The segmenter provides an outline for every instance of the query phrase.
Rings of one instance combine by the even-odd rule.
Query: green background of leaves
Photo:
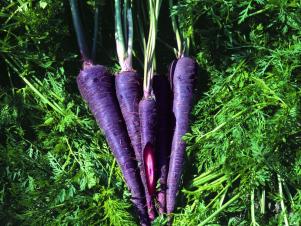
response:
[[[175,214],[174,225],[249,225],[298,225],[301,220],[301,153],[300,149],[301,45],[301,2],[296,0],[254,0],[250,1],[220,0],[181,0],[172,10],[179,18],[181,28],[192,41],[191,55],[196,58],[200,66],[198,81],[196,87],[195,103],[191,118],[191,129],[185,137],[188,145],[182,185],[178,198],[178,208]],[[82,100],[77,90],[75,78],[81,66],[67,1],[4,0],[0,4],[0,197],[0,221],[2,225],[136,225],[137,220],[130,202],[130,197],[119,169],[102,135],[86,105]],[[98,61],[116,71],[117,65],[114,43],[113,9],[110,1],[101,1],[103,10],[102,18],[101,41],[99,45]],[[166,44],[175,46],[174,36],[163,17],[167,18],[169,13],[167,3],[163,3],[159,23],[158,62],[163,62],[157,67],[164,73],[173,56]],[[85,13],[85,23],[91,25],[94,1],[84,1],[81,6]],[[165,216],[156,219],[153,225],[162,225],[166,220]],[[89,35],[92,26],[86,26]]]

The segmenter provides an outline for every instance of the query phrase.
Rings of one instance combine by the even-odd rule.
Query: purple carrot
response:
[[[167,183],[168,163],[170,152],[171,147],[172,125],[172,94],[170,85],[167,76],[155,75],[154,77],[153,86],[158,108],[158,118],[156,147],[156,151],[157,167],[158,173],[157,177],[159,180],[160,185],[159,190],[156,196],[158,201],[159,207],[159,213],[161,214],[165,213],[166,209],[166,189]]]
[[[136,72],[132,71],[124,71],[116,75],[115,83],[116,87],[116,92],[119,103],[122,113],[123,117],[125,121],[128,133],[135,153],[136,159],[138,163],[140,174],[141,179],[143,184],[145,193],[145,197],[147,201],[147,205],[149,210],[149,216],[152,220],[154,218],[153,207],[151,199],[151,195],[149,192],[149,187],[146,174],[144,162],[143,150],[141,146],[140,124],[139,111],[138,113],[139,106],[139,102],[142,97],[142,80],[140,76]],[[152,153],[148,151],[147,153]]]
[[[156,132],[157,115],[156,102],[153,96],[146,98],[144,97],[139,103],[139,111],[141,134],[141,139],[142,153],[144,161],[142,163],[145,170],[146,176],[146,180],[148,195],[146,196],[146,200],[147,204],[149,217],[151,221],[155,219],[155,211],[152,199],[152,196],[154,193],[156,185],[155,174],[155,144],[156,136],[155,132]]]
[[[189,114],[191,110],[192,105],[194,81],[196,76],[197,66],[196,62],[192,58],[186,57],[181,57],[177,62],[175,68],[173,76],[172,75],[173,81],[173,112],[175,120],[175,127],[172,142],[171,152],[167,182],[166,205],[168,215],[174,211],[176,203],[176,197],[179,187],[180,179],[181,177],[184,159],[184,154],[186,145],[182,138],[187,132],[189,128]]]
[[[110,75],[104,66],[96,65],[87,65],[80,73],[77,78],[78,87],[83,98],[88,104],[99,126],[103,131],[110,147],[120,167],[127,185],[132,195],[132,200],[137,210],[140,219],[141,225],[149,225],[148,216],[145,207],[143,188],[137,168],[133,151],[127,133],[115,93],[114,80],[114,76]]]

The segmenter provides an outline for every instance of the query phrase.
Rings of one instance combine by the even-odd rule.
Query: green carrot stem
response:
[[[178,48],[177,51],[177,58],[179,58],[183,53],[183,47],[182,43],[183,43],[182,37],[180,33],[176,17],[171,11],[172,11],[173,4],[173,0],[169,0],[169,5],[171,14],[171,18],[172,26],[176,36],[177,48]]]
[[[150,22],[149,35],[147,44],[145,52],[144,65],[144,81],[143,85],[145,97],[147,97],[151,94],[152,90],[152,81],[154,74],[154,67],[155,69],[154,61],[154,57],[155,47],[157,32],[157,23],[160,9],[161,3],[162,0],[149,0],[149,12]]]
[[[222,173],[217,173],[215,174],[210,174],[202,178],[195,178],[192,183],[191,186],[199,186],[211,180],[221,176],[224,174]]]
[[[131,10],[132,5],[130,1],[130,3],[126,0],[123,3],[123,10],[121,13],[121,6],[120,0],[115,0],[115,34],[117,53],[120,65],[122,69],[122,71],[127,71],[132,69],[132,62],[133,40],[133,21],[132,8]],[[123,12],[123,18],[121,14]],[[123,25],[122,27],[122,23],[123,21]]]
[[[252,223],[250,224],[255,226],[259,224],[256,222],[255,211],[255,206],[254,197],[255,197],[254,193],[254,189],[252,189],[251,194],[251,217]]]
[[[150,90],[149,83],[150,81],[149,77],[149,73],[151,65],[151,59],[149,59],[149,54],[151,50],[150,48],[151,44],[151,40],[153,35],[153,7],[152,0],[149,0],[149,6],[150,18],[150,22],[149,35],[147,44],[145,52],[144,63],[144,76],[143,85],[144,91],[146,94],[146,95],[150,94]]]
[[[71,9],[72,16],[73,22],[74,27],[77,38],[77,40],[80,52],[82,57],[84,61],[89,61],[91,60],[89,55],[88,52],[89,52],[88,49],[84,33],[82,23],[80,19],[78,5],[77,0],[69,0],[70,5]]]
[[[185,47],[183,52],[185,56],[186,54],[186,57],[189,53],[190,45],[190,39],[188,36],[185,40]]]
[[[226,194],[226,193],[228,189],[240,176],[241,175],[238,175],[229,183],[216,195],[212,201],[210,201],[210,202],[206,207],[206,209],[214,203],[221,195]]]
[[[188,194],[200,193],[201,191],[210,190],[211,190],[219,186],[221,186],[222,183],[228,180],[228,177],[224,176],[221,177],[213,181],[208,184],[202,185],[198,185],[200,186],[197,190],[193,191],[189,191],[185,190],[184,192]]]
[[[123,64],[122,66],[123,63],[125,58],[125,46],[124,37],[122,29],[121,16],[121,11],[120,0],[115,0],[115,35],[117,52],[118,58],[122,68]]]
[[[280,202],[281,207],[284,218],[284,222],[286,226],[290,225],[289,224],[286,212],[286,210],[284,202],[284,198],[282,186],[282,179],[280,175],[278,173],[277,175],[278,181],[279,193],[281,201]]]
[[[214,170],[217,170],[215,169],[212,169],[208,170],[205,172],[201,174],[192,180],[194,181],[198,180],[207,176],[208,175],[213,175]]]
[[[264,214],[265,212],[265,190],[264,188],[261,195],[260,204],[261,214]]]
[[[98,0],[95,0],[95,7],[96,5],[94,16],[94,27],[93,36],[92,53],[92,61],[95,62],[96,58],[96,54],[97,40],[98,36],[99,20],[99,5],[100,5]]]
[[[124,37],[124,41],[125,49],[127,49],[127,45],[126,47],[128,41],[128,37],[127,36],[128,32],[127,21],[128,5],[128,0],[123,0],[123,10],[122,14],[123,18],[122,20],[123,24]]]
[[[224,192],[221,197],[219,204],[219,207],[222,207],[223,204],[226,196],[227,192]]]
[[[227,202],[218,209],[208,217],[202,222],[198,225],[200,226],[207,225],[208,222],[215,217],[226,208],[234,202],[239,198],[241,194],[239,193],[238,193]]]
[[[116,160],[114,157],[113,161],[110,171],[108,181],[108,186],[106,187],[110,188],[110,186],[112,178],[113,172],[116,164]]]
[[[132,59],[133,43],[133,19],[132,10],[130,7],[127,11],[128,30],[128,39],[127,50],[127,54],[128,60],[130,65],[132,65]]]

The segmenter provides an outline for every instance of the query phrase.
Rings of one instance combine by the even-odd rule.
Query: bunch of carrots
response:
[[[155,46],[157,37],[157,23],[162,0],[148,0],[149,24],[148,40],[142,37],[144,53],[144,74],[143,78],[132,66],[133,38],[133,23],[132,2],[125,0],[115,0],[115,29],[116,47],[121,71],[114,76],[104,66],[96,64],[95,60],[97,32],[94,33],[92,52],[90,55],[86,42],[82,24],[80,19],[77,0],[69,0],[75,29],[80,51],[83,61],[83,66],[77,78],[78,87],[82,97],[86,101],[98,124],[102,130],[123,174],[126,183],[131,193],[131,199],[136,209],[141,225],[148,225],[154,220],[157,213],[171,215],[175,209],[177,192],[178,192],[184,159],[185,143],[182,139],[183,135],[188,131],[189,114],[192,106],[193,88],[198,66],[193,58],[188,57],[189,41],[184,39],[179,30],[175,16],[172,16],[172,24],[175,31],[178,48],[176,53],[177,58],[172,62],[167,76],[156,74]],[[95,15],[95,26],[97,26],[99,12],[96,8]],[[169,0],[171,8],[173,4],[172,0]]]

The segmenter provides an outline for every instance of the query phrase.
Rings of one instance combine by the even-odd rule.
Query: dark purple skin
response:
[[[175,127],[173,136],[172,143],[168,174],[167,183],[166,203],[167,213],[168,215],[174,211],[176,203],[176,197],[179,187],[180,180],[182,172],[184,159],[184,154],[186,145],[182,138],[188,131],[189,127],[189,115],[192,107],[193,93],[194,83],[197,71],[197,66],[196,62],[192,58],[186,57],[182,57],[177,61],[174,72],[173,77],[173,112],[175,120]]]
[[[172,93],[169,81],[167,76],[155,75],[153,81],[153,85],[154,93],[156,98],[158,109],[158,122],[157,129],[156,150],[156,154],[158,174],[157,178],[159,179],[160,186],[159,190],[157,194],[157,198],[159,206],[159,213],[162,214],[166,212],[166,192],[167,182],[168,164],[171,147],[172,129]]]
[[[137,73],[133,71],[125,71],[119,73],[115,78],[116,93],[118,100],[127,129],[138,163],[139,164],[142,162],[141,149],[140,122],[138,109],[139,107],[139,102],[141,99],[143,94],[142,83],[142,77]]]
[[[127,185],[132,195],[131,199],[135,206],[139,217],[141,225],[150,225],[145,205],[143,188],[137,168],[133,151],[127,133],[116,96],[114,82],[114,77],[108,72],[104,66],[96,65],[90,65],[81,70],[81,71],[77,78],[77,82],[79,90],[83,98],[88,104],[99,126],[104,133],[108,143],[120,167]]]
[[[143,98],[139,103],[139,110],[141,139],[141,142],[143,153],[146,148],[147,144],[149,146],[155,147],[156,137],[157,114],[157,106],[154,96],[150,96],[149,98]],[[153,201],[149,191],[151,191],[155,189],[156,184],[154,183],[152,184],[151,184],[146,195],[146,199],[148,210],[149,217],[151,221],[154,220],[155,216],[155,211]],[[145,164],[143,161],[143,168],[145,168]],[[147,182],[150,178],[146,178]],[[157,181],[155,177],[153,181]],[[155,150],[153,150],[154,155],[155,154]],[[155,159],[155,156],[153,156],[153,159]],[[154,173],[155,169],[153,169]]]

